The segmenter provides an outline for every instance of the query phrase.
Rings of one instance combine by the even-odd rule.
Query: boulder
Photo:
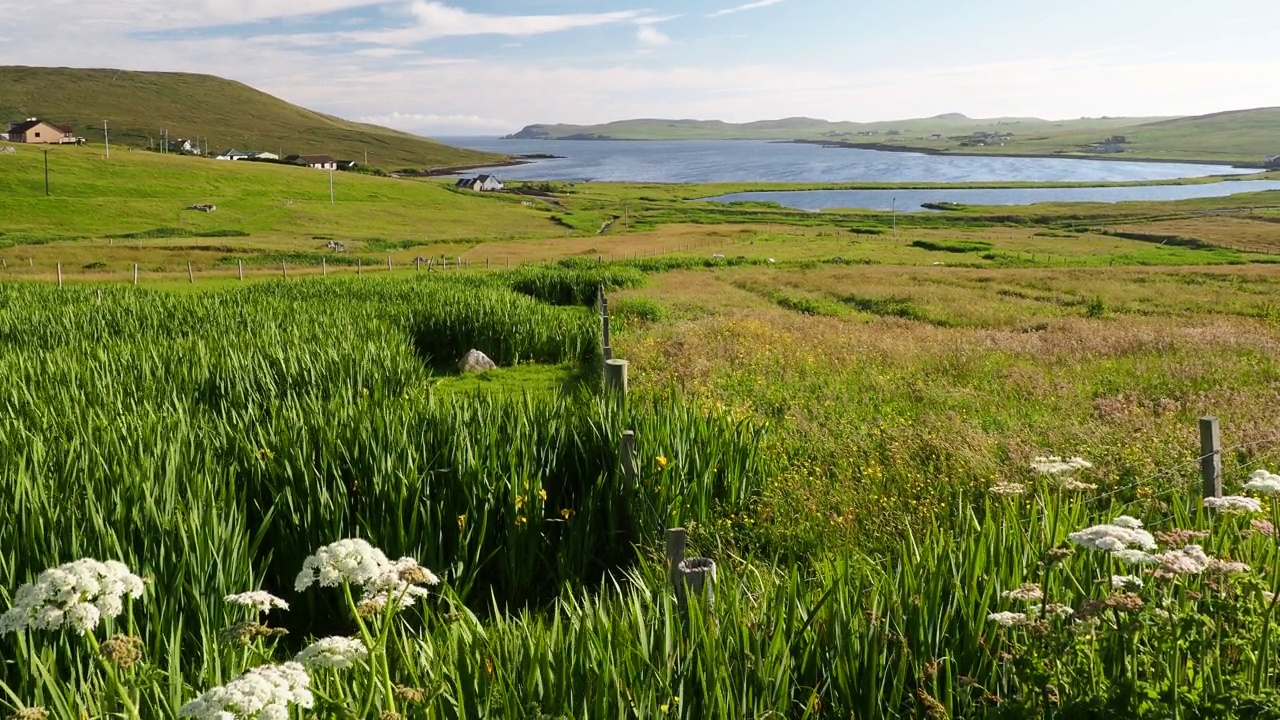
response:
[[[467,373],[481,373],[491,370],[496,369],[497,365],[486,355],[480,351],[472,349],[460,360],[458,366],[460,371]]]

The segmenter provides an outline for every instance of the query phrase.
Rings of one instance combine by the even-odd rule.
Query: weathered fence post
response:
[[[633,430],[627,430],[622,434],[621,449],[621,467],[625,483],[629,492],[638,486],[638,467],[637,458],[636,435]]]
[[[243,282],[244,276],[243,262],[242,258],[237,260],[238,270],[238,279]]]
[[[139,284],[139,267],[138,263],[133,263],[133,285],[136,286]]]
[[[282,279],[287,280],[287,265],[286,261],[282,261]]]
[[[683,579],[680,570],[680,565],[684,562],[686,549],[687,533],[684,528],[672,528],[667,530],[666,537],[666,556],[669,579],[682,620],[687,620],[687,604]]]
[[[59,261],[57,264],[57,279],[58,287],[62,288],[63,286],[62,265]]]
[[[387,267],[389,272],[393,271],[392,257],[389,255],[387,259]]]
[[[415,272],[421,272],[421,258],[416,256],[415,261]]]
[[[681,581],[685,588],[686,614],[688,594],[704,597],[707,607],[712,608],[714,601],[714,585],[716,578],[716,562],[708,558],[696,557],[698,558],[687,558],[678,565]]]
[[[190,261],[188,261],[187,266],[189,278],[189,283],[192,284],[194,283],[194,277],[192,265]]]
[[[327,258],[322,257],[322,277],[327,277]]]
[[[628,393],[628,360],[610,359],[605,362],[605,388],[607,392],[616,393],[620,399],[625,401]]]
[[[1221,438],[1219,421],[1217,417],[1208,416],[1200,418],[1199,425],[1201,446],[1200,459],[1203,482],[1203,497],[1222,497]]]
[[[602,284],[599,285],[598,294],[601,318],[602,330],[602,354],[605,361],[613,359],[611,343],[611,337],[610,318],[608,310],[608,301]]]
[[[357,274],[360,275],[362,274],[362,259],[358,258],[357,263]]]

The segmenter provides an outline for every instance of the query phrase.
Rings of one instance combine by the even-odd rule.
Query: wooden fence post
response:
[[[1222,497],[1221,440],[1219,419],[1215,417],[1207,416],[1201,418],[1199,422],[1200,438],[1201,443],[1200,462],[1203,481],[1203,497],[1207,498],[1212,497],[1218,498]]]
[[[602,354],[605,361],[613,359],[611,343],[611,337],[610,318],[608,310],[608,301],[602,284],[600,285],[598,291],[602,328]]]
[[[139,267],[138,263],[133,263],[133,285],[137,286],[139,282]]]
[[[57,264],[57,283],[59,288],[63,287],[62,265],[59,261]]]
[[[362,259],[358,257],[357,264],[357,274],[360,275],[362,274]]]
[[[708,558],[698,557],[696,558],[687,558],[677,565],[681,582],[684,586],[685,600],[685,610],[687,614],[687,598],[690,593],[704,598],[708,608],[712,607],[714,600],[714,585],[716,578],[716,562]]]
[[[393,268],[392,261],[392,257],[388,254],[387,263],[388,271],[391,272]]]
[[[322,257],[322,277],[327,277],[327,258]]]
[[[187,261],[187,266],[189,278],[189,283],[192,284],[194,283],[194,278],[192,266],[191,261]]]
[[[636,436],[634,430],[628,430],[623,433],[621,445],[621,467],[626,487],[630,490],[638,486],[638,470]]]
[[[625,401],[628,393],[628,360],[610,359],[605,362],[605,386],[606,392],[612,392],[617,394],[621,400]]]
[[[687,538],[687,531],[683,528],[672,528],[667,530],[666,537],[666,556],[669,578],[676,601],[682,620],[687,620],[687,603],[683,578],[680,571],[680,565],[684,562]]]
[[[287,280],[287,263],[284,261],[282,261],[282,279]]]

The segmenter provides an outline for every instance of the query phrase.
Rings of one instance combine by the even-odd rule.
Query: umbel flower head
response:
[[[440,578],[411,558],[405,558],[392,562],[379,550],[363,540],[347,539],[323,547],[304,561],[303,568],[296,580],[296,588],[300,593],[315,584],[325,587],[336,586],[344,582],[362,589],[362,597],[359,604],[361,612],[365,615],[383,610],[389,602],[401,608],[413,605],[418,597],[426,596],[429,592],[421,585],[437,585]]]
[[[1093,467],[1091,463],[1079,457],[1065,458],[1054,456],[1038,457],[1033,459],[1030,466],[1033,471],[1043,474],[1054,475],[1061,475],[1070,474],[1083,469],[1088,469]]]
[[[288,602],[265,591],[251,591],[227,596],[223,599],[229,604],[238,605],[254,609],[260,614],[268,613],[271,609],[276,608],[283,610],[289,610]]]
[[[1223,497],[1205,497],[1202,502],[1205,508],[1228,514],[1249,513],[1257,513],[1262,511],[1261,503],[1255,498],[1240,496],[1225,496]]]
[[[1141,522],[1127,516],[1121,516],[1111,523],[1093,526],[1068,535],[1070,542],[1088,549],[1116,553],[1132,548],[1151,550],[1157,547],[1152,535],[1141,528]]]
[[[1275,498],[1280,496],[1280,475],[1273,474],[1265,470],[1258,470],[1251,474],[1249,481],[1243,486],[1244,491],[1251,493]]]
[[[123,564],[116,561],[101,562],[85,558],[44,571],[35,582],[21,586],[15,595],[12,607],[0,617],[0,635],[31,629],[55,630],[66,625],[83,635],[94,630],[102,618],[114,618],[122,612],[124,597],[137,598],[143,594],[144,582]]]
[[[296,660],[308,669],[325,668],[345,669],[368,657],[368,651],[361,641],[346,637],[329,637],[314,642],[298,654]]]
[[[310,709],[314,704],[314,698],[309,688],[310,679],[302,665],[296,661],[277,665],[271,665],[254,668],[223,686],[216,687],[184,705],[179,711],[179,716],[196,718],[202,720],[288,720],[290,704]]]

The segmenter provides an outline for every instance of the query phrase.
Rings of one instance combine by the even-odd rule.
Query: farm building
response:
[[[252,158],[254,154],[250,152],[232,148],[224,152],[217,154],[214,159],[219,160],[234,161],[247,160]]]
[[[286,158],[286,161],[299,165],[316,169],[329,170],[337,170],[337,161],[329,155],[307,155],[305,156],[293,155]]]
[[[456,183],[456,187],[473,190],[479,192],[487,192],[504,190],[504,186],[496,176],[487,175],[480,175],[474,178],[465,178],[460,180]]]
[[[1264,166],[1268,168],[1280,168],[1280,155],[1276,155],[1268,158],[1264,161]]]
[[[37,118],[29,118],[23,121],[10,123],[8,134],[8,141],[18,143],[47,144],[72,144],[78,142],[72,127],[63,125],[56,125],[48,121]]]

